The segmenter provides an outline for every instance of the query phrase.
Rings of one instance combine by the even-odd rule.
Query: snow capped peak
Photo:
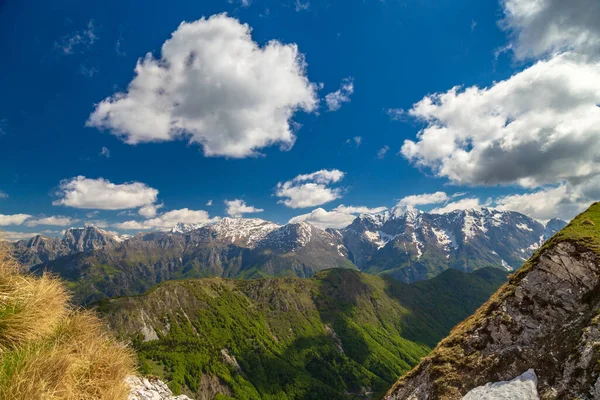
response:
[[[242,243],[249,247],[253,247],[270,233],[280,228],[280,225],[264,220],[257,218],[231,218],[227,217],[222,219],[209,227],[217,233],[218,237],[222,240],[229,241],[232,243]]]
[[[419,214],[423,213],[423,212],[410,205],[398,205],[390,210],[389,215],[390,215],[390,219],[394,219],[401,218],[405,216],[409,219],[415,219]]]
[[[179,233],[184,234],[199,229],[204,226],[205,226],[205,224],[197,223],[178,223],[169,231],[172,233]]]

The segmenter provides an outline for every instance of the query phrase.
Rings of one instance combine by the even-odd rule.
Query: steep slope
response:
[[[364,396],[369,397],[388,388],[397,377],[419,361],[453,325],[480,305],[507,277],[501,270],[482,270],[470,275],[450,270],[430,281],[407,286],[390,278],[376,277],[345,269],[321,271],[311,279],[275,278],[245,281],[216,278],[165,282],[142,296],[104,300],[97,307],[113,329],[124,337],[133,337],[144,371],[160,376],[177,393],[183,392],[197,399],[211,399],[220,394],[239,399],[337,399]]]
[[[537,374],[537,391],[542,399],[583,399],[600,398],[599,368],[600,315],[600,203],[596,203],[554,236],[484,305],[473,315],[455,328],[418,367],[402,378],[388,394],[387,399],[460,399],[471,390],[493,382],[509,381],[531,369]],[[473,393],[484,389],[476,389]]]
[[[548,234],[563,227],[566,222],[559,220],[552,220],[548,225],[548,229],[540,223],[520,213],[485,208],[455,211],[445,214],[428,214],[409,206],[403,206],[377,214],[367,214],[359,216],[350,226],[343,230],[344,242],[351,255],[353,262],[363,271],[375,274],[387,274],[406,282],[430,278],[449,268],[465,271],[472,271],[482,267],[491,266],[511,271],[517,269],[543,242]]]
[[[18,241],[12,244],[12,252],[21,265],[28,267],[39,264],[43,264],[56,259],[77,253],[110,248],[117,246],[122,241],[119,237],[101,229],[91,226],[83,228],[71,228],[66,231],[62,239],[38,235],[30,239]]]
[[[50,271],[67,280],[77,302],[86,303],[108,297],[139,294],[166,280],[215,276],[222,277],[254,278],[265,276],[293,276],[308,277],[321,270],[329,268],[356,268],[347,258],[346,251],[339,237],[304,223],[279,227],[269,223],[247,224],[244,235],[240,234],[239,224],[245,220],[238,220],[236,229],[231,229],[232,222],[228,221],[194,230],[184,234],[174,233],[153,233],[137,235],[117,246],[68,256],[34,267],[33,272]]]

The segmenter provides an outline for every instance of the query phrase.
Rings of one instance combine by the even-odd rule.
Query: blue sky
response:
[[[543,220],[557,215],[568,219],[598,197],[598,137],[599,71],[597,59],[600,36],[593,19],[600,14],[596,0],[579,0],[552,32],[553,16],[565,6],[553,0],[542,0],[533,14],[524,12],[530,0],[479,1],[419,0],[273,1],[117,1],[102,2],[9,0],[0,2],[0,89],[0,226],[12,239],[40,232],[56,234],[66,227],[95,224],[120,232],[165,228],[173,222],[203,222],[228,215],[258,217],[284,223],[295,217],[327,226],[341,226],[358,212],[393,206],[399,202],[439,211],[485,204],[523,212]],[[133,68],[150,52],[149,60],[137,74]],[[176,66],[181,57],[192,66],[187,70]],[[564,127],[571,119],[588,123]],[[585,76],[587,84],[566,77]],[[160,50],[175,32],[170,47]],[[557,98],[566,104],[539,100]]]

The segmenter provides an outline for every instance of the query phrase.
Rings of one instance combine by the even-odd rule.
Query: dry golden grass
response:
[[[128,390],[124,382],[125,377],[134,373],[134,358],[132,352],[108,335],[99,319],[92,313],[70,309],[66,290],[59,280],[47,275],[38,278],[19,273],[19,266],[11,258],[4,247],[0,246],[0,400],[86,400],[90,399],[107,400],[127,399]]]

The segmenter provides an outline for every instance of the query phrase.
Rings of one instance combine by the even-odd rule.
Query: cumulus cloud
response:
[[[0,239],[5,240],[12,242],[18,241],[20,240],[29,239],[38,235],[40,235],[40,233],[36,232],[21,232],[9,231],[3,230],[0,235]]]
[[[251,206],[247,205],[244,200],[238,199],[233,200],[225,200],[226,212],[229,216],[238,218],[243,216],[243,214],[250,213],[256,213],[263,212],[265,209],[261,209]]]
[[[398,203],[399,206],[407,205],[412,206],[435,204],[443,203],[449,200],[450,198],[445,192],[440,191],[433,193],[429,193],[417,195],[412,195],[402,198]]]
[[[351,214],[367,214],[378,213],[386,210],[388,207],[377,207],[371,208],[364,206],[346,206],[342,204],[332,210],[340,213]]]
[[[186,137],[189,142],[201,145],[206,156],[222,156],[238,158],[257,155],[261,149],[278,143],[283,149],[291,149],[295,140],[291,119],[298,110],[313,111],[317,106],[316,86],[306,78],[306,62],[295,44],[285,44],[272,40],[262,47],[252,40],[250,27],[223,13],[191,22],[183,22],[162,47],[161,56],[158,60],[150,53],[137,62],[135,75],[126,92],[118,93],[100,102],[87,121],[86,125],[109,130],[129,144],[170,141]]]
[[[138,211],[139,215],[140,215],[147,218],[152,218],[156,216],[157,212],[157,210],[163,207],[163,205],[161,204],[149,204],[142,206]]]
[[[8,194],[4,193],[5,192],[0,191],[0,199],[7,199],[9,197]]]
[[[502,51],[511,51],[517,60],[542,59],[509,78],[486,87],[453,88],[446,92],[427,96],[413,106],[408,114],[425,124],[416,139],[405,141],[401,153],[417,166],[431,169],[438,177],[444,177],[457,184],[476,185],[518,185],[531,191],[527,193],[512,194],[494,199],[497,208],[518,211],[543,220],[558,216],[569,219],[600,197],[600,156],[596,150],[600,144],[600,31],[600,3],[595,0],[577,0],[566,2],[559,0],[503,0],[504,17],[500,24],[510,34],[510,42]],[[439,209],[476,206],[477,199],[464,199]]]
[[[43,226],[70,226],[79,221],[70,217],[62,216],[50,216],[48,217],[43,217],[32,219],[27,220],[25,225],[30,227],[34,227],[42,225]]]
[[[52,203],[56,206],[64,206],[85,209],[117,210],[135,208],[155,203],[157,199],[158,190],[139,182],[135,182],[120,184],[115,184],[103,178],[93,179],[87,178],[83,176],[79,176],[74,178],[61,181],[59,185],[59,190],[57,194],[60,198]]]
[[[21,225],[27,220],[32,217],[31,215],[27,214],[16,214],[8,215],[0,214],[0,226]]]
[[[212,206],[213,204],[213,200],[211,199],[212,200],[208,200],[206,204],[206,206]]]
[[[333,211],[327,211],[322,208],[317,208],[309,213],[290,218],[289,223],[293,223],[306,222],[322,229],[331,228],[341,229],[352,223],[356,216],[332,210]]]
[[[500,197],[495,200],[496,207],[500,209],[517,211],[540,220],[546,220],[557,217],[567,220],[571,219],[576,215],[586,209],[591,203],[600,199],[600,176],[594,177],[575,184],[567,182],[556,186],[543,188],[529,193],[515,194]]]
[[[343,103],[351,102],[350,98],[354,91],[354,85],[353,78],[345,78],[342,82],[340,89],[334,92],[330,93],[325,96],[325,100],[329,111],[336,111],[340,109]]]
[[[190,210],[187,208],[174,210],[164,213],[155,218],[139,221],[132,220],[114,224],[113,227],[124,230],[168,230],[179,223],[193,223],[202,224],[214,222],[218,220],[218,218],[209,218],[209,214],[203,210]]]
[[[107,158],[110,158],[110,150],[106,147],[102,147],[101,152],[98,154],[101,156],[103,156]]]
[[[352,223],[358,214],[369,213],[376,213],[384,211],[388,208],[384,207],[379,207],[371,208],[364,206],[350,206],[340,205],[329,212],[322,208],[317,208],[309,213],[297,216],[290,219],[289,223],[306,222],[323,229],[330,228],[341,229]]]
[[[537,58],[563,50],[570,50],[591,56],[600,56],[600,3],[596,0],[535,0],[502,0],[505,16],[501,24],[511,35],[511,47],[517,59]]]
[[[542,61],[504,81],[499,82],[488,88],[471,87],[464,90],[456,87],[445,93],[439,93],[425,97],[410,110],[411,115],[427,124],[417,137],[417,141],[407,140],[402,147],[401,153],[416,165],[430,168],[438,175],[459,184],[487,185],[516,183],[524,187],[534,187],[565,180],[575,181],[600,172],[600,154],[596,151],[600,141],[600,64],[589,64],[569,53],[546,61]]]
[[[481,208],[484,204],[481,204],[480,200],[476,198],[465,198],[455,202],[451,202],[441,207],[436,208],[430,211],[430,213],[437,214],[442,214],[447,213],[458,210],[475,209]]]
[[[329,187],[332,184],[338,183],[344,177],[345,173],[336,169],[331,170],[321,170],[313,173],[300,175],[289,181],[278,183],[275,190],[275,195],[284,199],[277,202],[284,204],[288,207],[293,208],[303,208],[317,206],[338,199],[342,197],[342,189]]]

